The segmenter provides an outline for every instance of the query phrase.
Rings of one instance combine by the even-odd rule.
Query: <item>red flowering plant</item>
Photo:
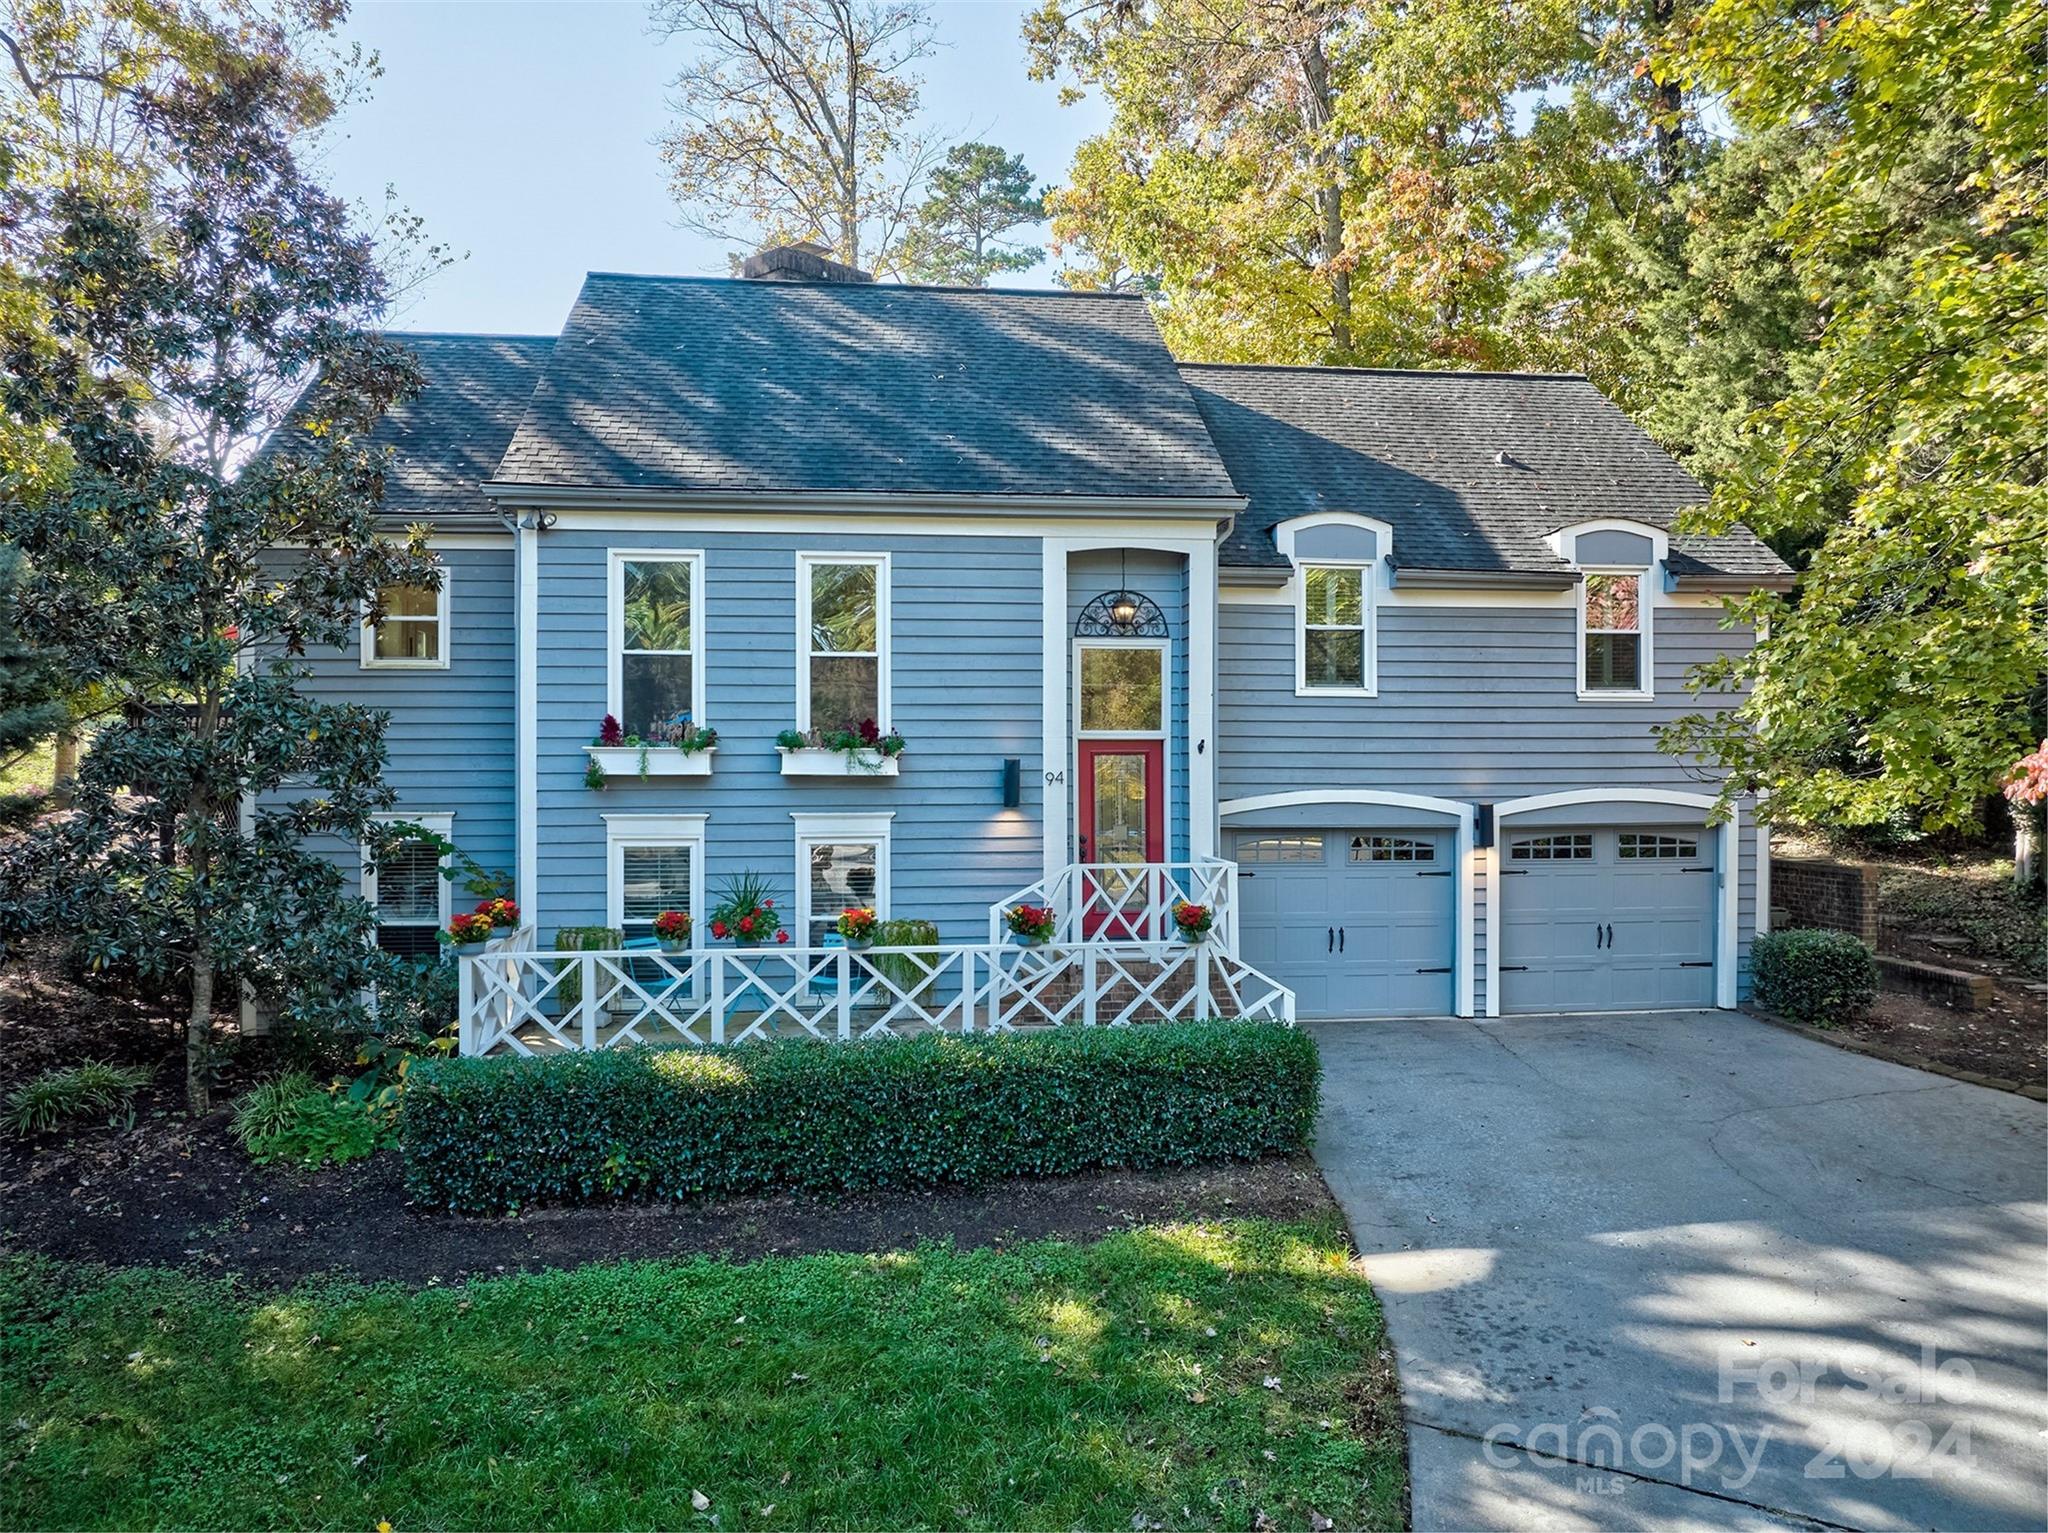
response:
[[[1215,913],[1213,907],[1182,900],[1176,902],[1172,908],[1173,921],[1183,939],[1189,942],[1198,942],[1205,939],[1213,927]]]
[[[512,931],[519,926],[519,908],[514,900],[504,897],[492,897],[479,902],[475,909],[475,914],[486,918],[494,930]]]
[[[452,918],[446,935],[449,942],[458,947],[480,944],[489,940],[494,932],[493,920],[487,914],[458,914]]]
[[[1056,915],[1052,907],[1020,903],[1005,910],[1006,925],[1012,934],[1028,942],[1043,942],[1051,939],[1056,932]]]
[[[693,928],[693,918],[686,911],[664,910],[653,917],[652,926],[653,934],[665,946],[679,946],[687,943]]]
[[[619,721],[614,715],[608,713],[603,716],[594,744],[604,747],[613,747],[624,746],[626,739],[625,731]]]
[[[710,929],[714,938],[750,945],[772,941],[785,944],[790,940],[787,931],[782,928],[772,895],[772,885],[763,875],[750,871],[744,871],[729,878],[722,887],[720,900],[711,913]]]
[[[873,943],[877,921],[877,911],[871,907],[849,907],[842,911],[835,924],[838,934],[849,946],[864,947]]]

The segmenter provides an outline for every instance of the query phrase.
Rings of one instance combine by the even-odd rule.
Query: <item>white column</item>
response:
[[[517,894],[525,924],[537,929],[541,898],[537,836],[537,733],[538,573],[538,530],[521,523],[515,532],[517,625],[516,822]]]
[[[1068,814],[1071,792],[1072,755],[1068,716],[1067,540],[1047,537],[1042,542],[1042,726],[1044,786],[1042,816],[1044,874],[1049,880],[1072,860]]]
[[[1189,739],[1181,744],[1189,754],[1189,850],[1193,860],[1214,855],[1217,847],[1215,702],[1217,677],[1215,632],[1217,620],[1216,551],[1213,542],[1190,544],[1186,556],[1188,590],[1187,655],[1189,699]]]

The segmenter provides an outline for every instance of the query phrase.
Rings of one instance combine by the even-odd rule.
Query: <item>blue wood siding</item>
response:
[[[388,712],[386,782],[397,792],[396,814],[452,813],[454,841],[483,867],[510,875],[515,867],[516,652],[513,551],[509,535],[500,543],[439,549],[449,580],[449,666],[445,669],[363,669],[356,644],[308,656],[312,674],[302,689],[323,701],[362,703]],[[353,849],[338,854],[353,888],[359,866]],[[454,909],[463,909],[463,890],[456,888]]]
[[[1159,605],[1169,628],[1169,734],[1166,757],[1171,815],[1168,860],[1184,860],[1189,856],[1188,593],[1185,560],[1180,554],[1134,549],[1120,556],[1117,550],[1076,551],[1068,557],[1068,644],[1072,643],[1073,626],[1088,602],[1125,584]],[[1070,661],[1070,715],[1078,731],[1078,670]]]
[[[1624,786],[1709,791],[1693,765],[1658,751],[1653,726],[1683,713],[1725,705],[1725,698],[1689,696],[1683,685],[1689,669],[1714,655],[1748,648],[1747,631],[1722,629],[1719,608],[1659,606],[1654,613],[1655,702],[1607,703],[1577,699],[1576,613],[1569,604],[1543,607],[1379,606],[1377,698],[1296,697],[1294,687],[1294,616],[1291,604],[1224,602],[1219,609],[1218,801],[1317,788],[1373,788],[1470,801],[1498,801],[1573,789]],[[1748,946],[1755,922],[1754,821],[1743,807],[1738,940],[1741,992],[1747,994]],[[1485,890],[1477,910],[1476,1005],[1485,1012]],[[1628,819],[1628,809],[1594,806],[1581,818],[1610,824]],[[1646,808],[1643,823],[1661,818]]]
[[[539,546],[538,749],[539,920],[544,941],[558,926],[603,923],[607,910],[605,815],[705,813],[707,891],[741,868],[772,877],[794,919],[796,869],[794,813],[891,813],[891,914],[936,920],[946,941],[985,941],[987,907],[1042,873],[1042,571],[1039,539],[953,536],[876,537],[837,533],[693,532],[684,525],[631,532],[558,530],[543,535]],[[611,548],[697,550],[705,555],[698,630],[706,655],[705,695],[696,714],[721,735],[710,778],[662,780],[615,775],[601,792],[584,786],[585,752],[606,709],[608,559]],[[796,715],[796,553],[887,552],[891,557],[893,723],[909,743],[897,778],[783,778],[773,741]],[[1024,801],[1019,810],[1000,804],[1004,758],[1022,760]]]

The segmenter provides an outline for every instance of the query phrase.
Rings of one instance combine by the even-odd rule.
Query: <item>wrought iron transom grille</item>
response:
[[[1126,589],[1102,594],[1088,602],[1075,623],[1074,632],[1075,637],[1156,638],[1170,637],[1166,616],[1157,603],[1140,593]],[[1127,610],[1131,616],[1128,622],[1117,622],[1119,610]]]

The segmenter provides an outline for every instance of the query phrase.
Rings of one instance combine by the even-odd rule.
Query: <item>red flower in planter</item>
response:
[[[723,920],[714,920],[711,924],[711,930],[714,937],[722,940],[729,935],[729,928]]]
[[[776,937],[778,944],[787,944],[790,940],[790,933],[786,930],[778,930]]]
[[[754,931],[754,919],[750,916],[741,918],[738,924],[738,929],[742,935],[749,935]]]
[[[601,746],[612,747],[623,745],[625,736],[622,726],[615,716],[608,713],[603,718],[599,732],[598,742]]]

